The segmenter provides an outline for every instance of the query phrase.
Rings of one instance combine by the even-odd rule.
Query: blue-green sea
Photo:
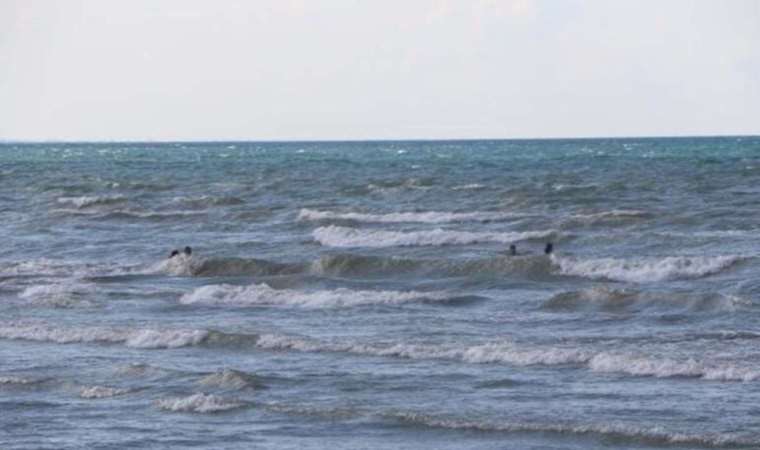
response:
[[[0,143],[0,448],[7,450],[56,449],[563,449],[760,448],[760,138],[754,137],[632,139],[348,142],[70,143]]]

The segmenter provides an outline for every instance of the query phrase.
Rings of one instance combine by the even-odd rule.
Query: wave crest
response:
[[[208,259],[192,257],[180,255],[160,261],[152,266],[150,271],[156,273],[166,273],[178,276],[197,276],[206,277],[252,275],[276,275],[297,273],[303,271],[305,266],[298,264],[287,264],[258,259],[228,258],[212,258]]]
[[[84,387],[80,390],[79,397],[87,399],[94,399],[107,398],[126,394],[131,391],[127,389],[116,388],[104,386],[90,386],[88,387]]]
[[[91,196],[69,197],[59,197],[56,201],[60,204],[70,205],[75,207],[78,209],[84,209],[98,205],[107,205],[125,202],[127,200],[125,196],[121,195],[105,195],[101,196]]]
[[[61,344],[78,343],[122,343],[130,347],[147,349],[170,348],[198,345],[208,339],[211,333],[206,330],[193,330],[171,329],[167,330],[153,329],[139,329],[96,327],[56,327],[43,323],[8,322],[0,325],[0,338],[49,342],[53,342]]]
[[[742,260],[741,256],[709,256],[649,258],[633,259],[602,258],[598,259],[582,259],[552,255],[551,261],[562,275],[580,276],[592,279],[602,279],[618,281],[641,283],[680,279],[698,278],[717,273],[730,267]]]
[[[259,381],[257,377],[253,375],[244,372],[231,369],[224,369],[208,375],[199,380],[200,385],[239,390],[247,388],[254,389],[260,389],[265,387],[263,383]]]
[[[420,212],[400,212],[381,214],[350,212],[323,211],[304,208],[298,213],[298,220],[303,221],[336,220],[350,220],[360,222],[383,223],[427,223],[431,224],[457,222],[483,222],[501,221],[516,217],[512,214],[501,212],[440,212],[436,211]]]
[[[499,432],[514,433],[525,432],[548,433],[579,435],[596,435],[625,440],[687,445],[712,446],[739,445],[739,446],[756,445],[757,441],[747,440],[736,434],[729,433],[723,434],[689,434],[669,432],[659,427],[644,428],[620,423],[598,424],[519,422],[500,422],[496,423],[454,418],[438,417],[419,412],[397,411],[383,414],[387,419],[396,420],[407,424],[425,427],[486,432]]]
[[[615,289],[605,286],[596,286],[578,291],[562,292],[552,296],[541,305],[542,309],[552,311],[570,311],[599,310],[609,312],[621,312],[647,308],[664,309],[685,309],[689,311],[719,311],[734,312],[752,304],[749,300],[740,297],[715,293],[706,294],[688,293],[650,293],[627,289]]]
[[[550,230],[523,232],[504,232],[500,233],[459,231],[439,229],[423,231],[402,232],[400,231],[364,230],[348,227],[331,225],[324,227],[320,227],[313,231],[313,238],[323,246],[338,247],[383,247],[406,246],[429,246],[462,245],[492,242],[506,244],[522,241],[537,239],[555,239],[559,234],[554,230]]]
[[[274,289],[266,284],[255,284],[247,286],[224,285],[209,285],[198,288],[180,298],[180,303],[187,304],[199,304],[221,306],[263,306],[267,305],[284,306],[297,306],[313,308],[328,307],[347,307],[384,304],[389,305],[396,305],[415,301],[444,302],[453,300],[451,295],[444,292],[433,292],[425,293],[421,292],[377,291],[358,291],[342,288],[331,290],[309,292],[287,289]]]
[[[166,411],[175,412],[185,412],[208,413],[220,412],[240,408],[246,405],[242,402],[229,399],[210,394],[201,393],[197,393],[186,397],[181,397],[162,399],[157,400],[155,403],[158,408]]]

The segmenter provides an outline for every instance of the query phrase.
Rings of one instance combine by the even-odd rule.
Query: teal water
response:
[[[760,308],[760,137],[412,142],[0,144],[0,449],[152,448],[628,448],[760,448]],[[188,244],[193,256],[167,257]],[[548,241],[555,243],[553,255],[542,254]],[[517,245],[518,256],[508,255],[509,244]]]

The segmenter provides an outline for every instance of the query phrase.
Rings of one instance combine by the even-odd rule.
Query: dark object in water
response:
[[[548,242],[545,247],[544,252],[547,255],[551,254],[553,251],[553,244],[550,242]]]
[[[190,246],[186,246],[184,249],[184,254],[188,256],[190,256],[192,254],[192,250]]]
[[[172,258],[179,255],[179,250],[176,250],[176,249],[172,251],[169,258]]]
[[[509,248],[510,255],[514,256],[515,255],[517,254],[516,246],[514,245],[510,245]]]

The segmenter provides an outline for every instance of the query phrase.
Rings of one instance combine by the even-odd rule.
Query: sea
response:
[[[56,449],[651,449],[760,448],[760,137],[709,137],[620,139],[325,142],[0,143],[0,449],[7,450]]]

